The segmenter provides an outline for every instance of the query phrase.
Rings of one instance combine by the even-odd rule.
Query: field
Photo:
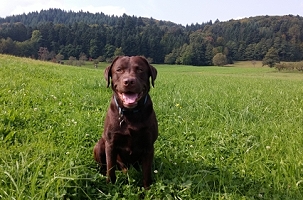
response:
[[[112,91],[107,87],[102,73],[107,63],[100,64],[98,69],[83,67],[74,67],[3,55],[0,56],[0,199],[178,199],[303,199],[303,73],[282,72],[259,65],[253,66],[249,63],[238,63],[229,67],[203,67],[155,65],[158,70],[158,76],[151,94],[159,123],[159,137],[155,144],[154,183],[149,191],[145,191],[142,187],[141,173],[131,168],[126,175],[117,171],[117,184],[106,184],[104,176],[100,175],[93,159],[92,148],[103,132],[103,122]]]

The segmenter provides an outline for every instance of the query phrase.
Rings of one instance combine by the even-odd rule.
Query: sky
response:
[[[158,20],[169,21],[183,25],[207,22],[211,20],[214,22],[215,20],[226,21],[233,19],[239,19],[247,17],[262,16],[266,15],[273,16],[279,15],[279,16],[292,14],[303,16],[303,0],[211,0],[129,0],[47,0],[1,0],[0,9],[0,17],[4,18],[8,16],[20,14],[49,9],[50,8],[59,8],[63,10],[69,11],[71,10],[77,12],[81,10],[91,12],[91,13],[102,12],[108,15],[122,16],[124,13],[132,16],[153,18]]]

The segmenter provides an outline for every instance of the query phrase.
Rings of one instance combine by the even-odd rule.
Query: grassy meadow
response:
[[[303,73],[282,72],[262,66],[259,62],[254,66],[248,62],[241,62],[229,67],[204,67],[157,65],[158,75],[155,84],[150,93],[153,100],[159,124],[159,137],[155,144],[154,183],[149,191],[145,191],[142,187],[141,173],[131,168],[126,175],[117,171],[117,184],[106,184],[105,177],[99,174],[97,166],[93,159],[92,149],[102,133],[104,119],[112,91],[107,87],[102,73],[107,64],[101,62],[97,70],[92,67],[75,67],[4,55],[0,56],[0,198],[17,200],[30,199],[303,199]]]

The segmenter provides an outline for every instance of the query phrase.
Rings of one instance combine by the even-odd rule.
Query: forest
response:
[[[109,16],[101,12],[97,13],[66,11],[59,9],[50,9],[31,13],[0,18],[0,53],[24,57],[31,57],[35,59],[60,61],[74,59],[87,59],[103,61],[109,61],[117,55],[143,55],[152,63],[160,63],[202,66],[213,65],[213,57],[219,53],[225,55],[229,63],[236,61],[255,60],[262,60],[270,49],[277,51],[280,61],[303,61],[303,17],[290,15],[280,16],[258,16],[221,22],[217,20],[183,26],[172,22],[148,18],[127,15],[117,16]]]

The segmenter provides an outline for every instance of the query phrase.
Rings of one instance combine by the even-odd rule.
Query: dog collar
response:
[[[130,109],[121,108],[118,103],[115,94],[114,96],[114,100],[119,112],[119,116],[120,126],[121,128],[121,126],[124,121],[124,115],[130,113],[136,113],[140,111],[139,109],[132,109],[128,110]],[[148,95],[145,96],[144,105],[145,105],[147,101]]]

